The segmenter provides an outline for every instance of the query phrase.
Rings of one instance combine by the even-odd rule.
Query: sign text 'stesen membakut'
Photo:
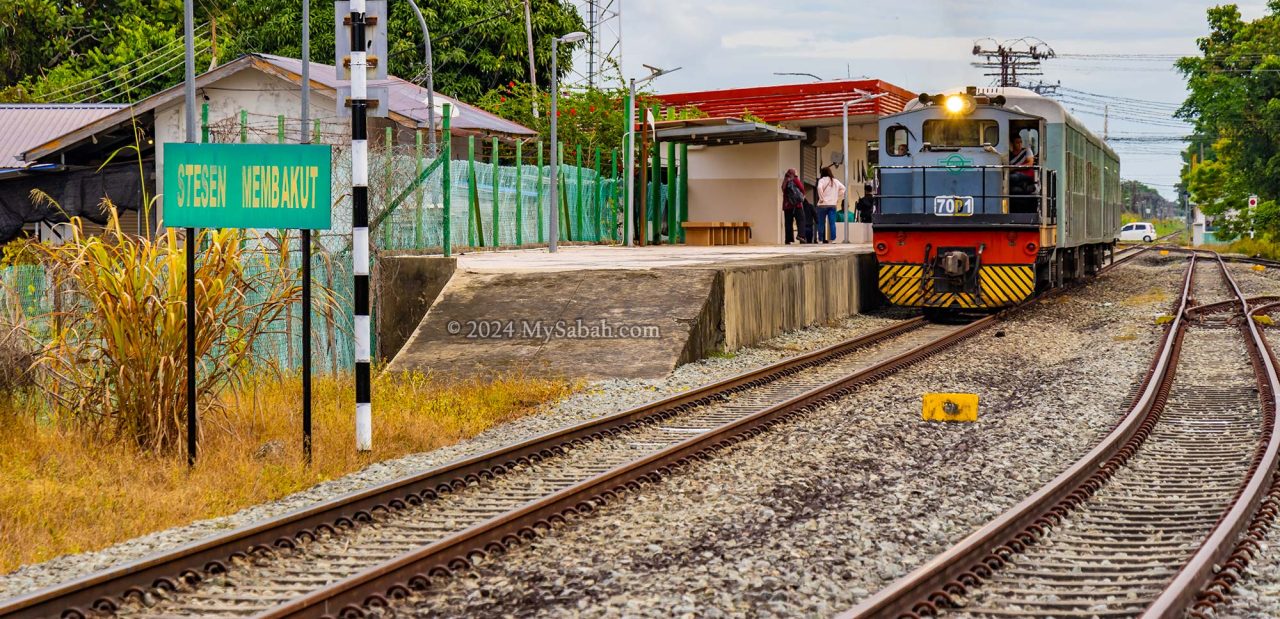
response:
[[[166,225],[176,227],[285,228],[328,229],[331,222],[330,149],[325,145],[184,144],[165,144],[163,217]]]

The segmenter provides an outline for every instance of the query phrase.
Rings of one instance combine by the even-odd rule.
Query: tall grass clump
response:
[[[183,240],[171,229],[153,239],[122,233],[115,207],[104,200],[109,217],[105,234],[87,235],[79,218],[70,219],[71,238],[61,245],[30,244],[47,269],[60,309],[52,315],[49,339],[35,357],[36,377],[42,391],[51,399],[52,420],[110,441],[127,441],[155,454],[172,452],[183,443],[186,405],[186,273]],[[254,253],[237,230],[203,230],[194,241],[200,249],[195,276],[197,379],[198,403],[216,407],[218,390],[236,385],[252,371],[273,367],[274,360],[256,354],[254,343],[270,331],[300,294],[287,264],[273,264],[267,254]],[[250,260],[262,260],[264,268],[245,268]]]

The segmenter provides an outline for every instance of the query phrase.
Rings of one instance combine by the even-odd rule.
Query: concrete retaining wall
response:
[[[723,349],[733,350],[771,338],[786,332],[810,326],[827,324],[857,313],[861,310],[860,270],[863,263],[874,260],[867,254],[835,254],[794,260],[745,265],[730,264],[723,270]]]
[[[876,281],[873,255],[836,252],[801,254],[730,262],[718,267],[691,266],[645,269],[505,272],[501,273],[452,272],[453,264],[434,265],[419,258],[392,259],[384,264],[383,288],[406,291],[384,305],[381,340],[400,349],[388,367],[393,371],[433,371],[459,376],[504,373],[590,378],[661,378],[679,365],[703,358],[716,350],[734,350],[804,327],[827,324],[874,306]],[[579,320],[588,325],[657,326],[661,336],[608,339],[563,337],[535,338],[519,332],[522,324],[573,324]],[[514,323],[513,333],[475,336],[475,324],[489,325],[488,330]],[[431,288],[443,277],[441,268],[453,275],[438,293]],[[412,334],[402,348],[393,340],[413,325]],[[421,307],[426,298],[435,298],[428,311]]]

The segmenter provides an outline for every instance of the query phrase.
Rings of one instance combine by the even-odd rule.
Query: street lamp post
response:
[[[434,159],[436,155],[436,123],[434,103],[434,73],[431,41],[428,27],[422,14],[415,0],[410,0],[410,4],[424,35],[424,56],[427,84],[428,123],[429,127],[428,146],[428,156]]]
[[[626,221],[624,230],[630,227],[634,221],[634,171],[635,161],[634,157],[635,143],[636,106],[637,86],[645,84],[661,76],[680,70],[681,66],[670,70],[643,65],[652,72],[649,76],[638,81],[632,77],[630,81],[630,92],[628,112],[626,167],[627,173],[627,198]],[[638,231],[641,239],[645,233],[646,222],[641,221],[633,232]],[[633,246],[632,234],[626,234],[626,246]]]
[[[848,152],[849,132],[848,112],[851,105],[875,99],[888,93],[865,94],[857,99],[844,102],[842,106],[843,128],[843,147],[845,151],[844,164],[844,182],[846,190],[846,208],[844,216],[844,244],[850,243],[850,233],[849,220],[851,205],[848,198],[850,185],[849,170],[851,159]]]
[[[567,34],[552,40],[551,69],[551,92],[550,129],[551,137],[550,194],[549,243],[548,250],[553,253],[557,251],[557,245],[559,228],[558,213],[559,207],[558,184],[557,180],[559,157],[558,128],[558,112],[557,108],[558,94],[558,44],[563,43],[574,43],[587,38],[588,34],[580,31]]]

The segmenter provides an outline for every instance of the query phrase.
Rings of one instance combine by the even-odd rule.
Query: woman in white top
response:
[[[824,243],[831,243],[836,237],[836,211],[846,194],[846,187],[835,178],[830,167],[823,167],[817,184],[818,200],[818,236],[820,241]]]

